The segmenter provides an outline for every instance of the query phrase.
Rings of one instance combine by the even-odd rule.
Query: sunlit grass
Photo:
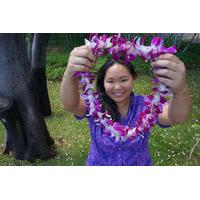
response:
[[[68,166],[79,165],[77,166],[85,165],[89,149],[90,141],[89,131],[86,120],[81,121],[77,121],[72,114],[63,111],[60,100],[59,92],[60,82],[56,82],[48,81],[49,94],[53,113],[51,117],[46,118],[48,129],[51,135],[54,139],[57,152],[58,152],[56,157],[47,161],[37,160],[34,164],[24,161],[17,161],[12,157],[14,156],[2,155],[2,151],[4,142],[4,129],[0,123],[0,142],[1,146],[0,155],[0,165],[64,165]],[[200,136],[200,131],[194,124],[200,124],[200,70],[191,70],[187,72],[187,78],[189,83],[193,104],[190,120],[184,125],[173,126],[169,128],[165,129],[155,126],[150,137],[150,145],[149,145],[152,158],[154,165],[168,165],[172,166],[177,165],[200,165],[200,143],[196,146],[190,159],[189,156],[192,148],[197,140]],[[148,76],[140,74],[135,83],[135,93],[148,94],[151,89],[151,82]]]

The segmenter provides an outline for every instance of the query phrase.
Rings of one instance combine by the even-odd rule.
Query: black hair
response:
[[[102,104],[105,112],[106,109],[111,115],[113,120],[118,121],[119,121],[119,115],[120,117],[118,110],[117,105],[106,93],[104,85],[104,80],[107,70],[112,66],[117,63],[122,65],[125,66],[132,76],[134,80],[137,76],[134,67],[131,62],[126,63],[123,61],[117,61],[113,59],[110,59],[105,62],[105,63],[99,70],[97,74],[97,76],[96,87],[99,94],[99,99]]]

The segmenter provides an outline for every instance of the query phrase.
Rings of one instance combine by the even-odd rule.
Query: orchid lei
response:
[[[102,105],[99,100],[99,95],[94,89],[93,81],[96,77],[90,72],[78,72],[74,75],[80,78],[80,83],[83,87],[82,88],[83,91],[82,94],[85,98],[87,110],[87,116],[92,116],[96,124],[101,125],[104,129],[104,133],[110,137],[114,137],[116,141],[124,141],[128,139],[133,140],[138,134],[144,136],[141,134],[151,129],[157,121],[158,115],[162,112],[163,106],[167,101],[166,97],[171,95],[171,91],[168,87],[161,83],[155,77],[152,81],[154,85],[152,89],[153,94],[144,96],[144,102],[145,108],[139,115],[134,128],[130,128],[129,126],[123,126],[118,122],[114,122],[111,117],[107,111],[102,112]],[[144,38],[136,37],[130,41],[124,38],[122,38],[120,34],[117,34],[109,37],[106,35],[98,36],[96,33],[90,36],[89,40],[85,40],[86,45],[90,47],[94,55],[98,57],[105,56],[109,54],[117,61],[123,57],[125,62],[131,62],[135,60],[139,56],[146,62],[149,60],[154,61],[156,57],[167,52],[172,54],[176,53],[176,48],[173,46],[167,48],[163,46],[163,39],[159,37],[154,37],[151,42],[151,46],[144,46]]]

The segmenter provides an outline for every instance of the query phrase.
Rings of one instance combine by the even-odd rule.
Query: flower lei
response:
[[[109,136],[114,137],[116,141],[124,141],[128,139],[133,140],[138,134],[142,136],[142,133],[151,129],[157,121],[158,116],[162,111],[164,105],[167,101],[166,97],[171,95],[171,91],[168,87],[161,83],[156,78],[152,80],[154,86],[152,89],[153,94],[144,96],[144,102],[145,108],[139,115],[138,119],[136,120],[135,127],[131,129],[129,126],[123,126],[118,122],[114,122],[108,112],[102,112],[102,105],[99,100],[99,94],[94,90],[94,86],[92,83],[94,79],[94,75],[90,72],[78,72],[74,75],[80,78],[80,83],[83,87],[82,95],[84,96],[86,102],[87,112],[86,116],[92,116],[96,124],[100,125],[105,129],[104,133]],[[173,54],[176,53],[176,48],[173,46],[167,48],[163,46],[163,39],[159,37],[154,37],[151,42],[151,46],[144,46],[144,38],[136,37],[129,41],[126,39],[122,38],[120,34],[114,35],[109,37],[106,35],[98,36],[96,33],[90,36],[89,40],[85,40],[86,45],[90,47],[94,55],[101,57],[110,54],[116,61],[123,57],[126,62],[130,62],[135,60],[137,56],[140,56],[146,63],[148,60],[153,61],[160,55],[165,53],[169,53]]]

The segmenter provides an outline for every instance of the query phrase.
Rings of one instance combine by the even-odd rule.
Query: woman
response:
[[[120,61],[109,60],[99,71],[97,77],[97,89],[99,93],[101,102],[105,110],[109,111],[115,121],[119,121],[121,124],[133,127],[138,115],[143,109],[143,96],[133,94],[133,88],[136,77],[136,74],[131,63],[125,64]],[[149,132],[145,132],[142,138],[139,134],[133,141],[128,140],[123,142],[121,141],[116,142],[114,138],[105,136],[103,128],[95,123],[92,117],[87,117],[89,124],[91,140],[90,152],[88,156],[87,165],[152,165],[152,163],[148,148]],[[173,96],[169,103],[164,106],[163,111],[158,117],[158,123],[161,127],[165,127],[174,124],[184,123],[187,119],[191,109],[191,101],[185,75],[185,66],[176,56],[169,54],[160,55],[152,64],[153,72],[157,77],[159,81],[170,87],[173,92]],[[81,119],[85,117],[86,109],[86,105],[84,99],[79,92],[79,84],[77,78],[73,76],[77,72],[85,72],[90,71],[91,67],[95,65],[96,59],[87,45],[76,48],[71,52],[68,63],[61,85],[61,97],[63,106],[65,110],[69,111],[75,115],[77,119]]]

